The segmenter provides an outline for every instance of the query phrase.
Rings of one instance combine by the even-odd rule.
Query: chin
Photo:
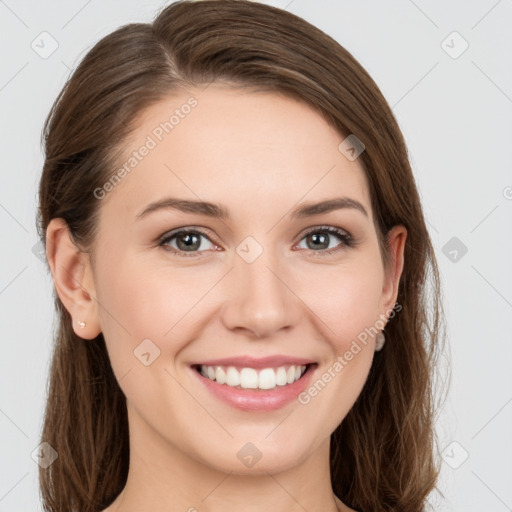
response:
[[[220,442],[214,449],[210,446],[207,451],[201,450],[198,458],[206,465],[214,468],[219,471],[240,475],[263,475],[283,472],[292,468],[307,458],[309,454],[314,452],[317,443],[312,440],[308,444],[305,439],[291,437],[287,435],[276,436],[271,439],[273,434],[268,435],[268,429],[265,435],[237,437],[228,441],[223,446]]]

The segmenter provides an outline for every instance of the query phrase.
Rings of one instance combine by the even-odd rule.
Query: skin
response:
[[[105,512],[163,511],[268,511],[276,512],[352,510],[333,495],[329,473],[329,437],[353,406],[366,380],[374,357],[375,340],[371,339],[307,406],[294,401],[278,411],[254,413],[232,408],[209,393],[192,373],[189,365],[194,361],[248,354],[257,357],[280,354],[309,358],[317,362],[316,377],[324,373],[361,333],[394,308],[403,264],[403,249],[407,233],[403,225],[392,228],[388,244],[392,262],[388,272],[383,269],[364,170],[359,159],[350,162],[337,148],[344,138],[309,106],[280,94],[242,91],[214,84],[203,91],[195,89],[168,98],[145,110],[125,147],[125,157],[141,146],[152,131],[193,94],[199,103],[100,203],[99,231],[90,256],[77,250],[62,219],[53,219],[48,228],[48,257],[57,292],[72,317],[76,334],[87,341],[103,332],[114,372],[127,399],[130,434],[130,471],[125,489]],[[169,196],[220,203],[232,213],[229,221],[171,209],[156,211],[137,221],[136,215],[151,202]],[[157,237],[180,227],[202,227],[208,234],[191,256],[178,256],[158,244]],[[300,219],[291,218],[290,210],[306,202],[317,202],[342,195],[361,202],[369,216],[351,207]],[[310,227],[334,226],[347,231],[358,243],[349,248],[335,235],[329,235],[328,248],[341,248],[330,255],[303,233]],[[161,351],[152,364],[145,367],[132,353],[148,337]],[[250,265],[235,250],[250,234],[264,250]],[[251,441],[263,455],[251,469],[240,463],[236,453]],[[167,244],[179,248],[176,238]]]

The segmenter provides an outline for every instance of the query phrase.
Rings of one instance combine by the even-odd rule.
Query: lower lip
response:
[[[236,408],[247,411],[271,411],[279,409],[297,399],[298,395],[304,391],[308,385],[315,369],[314,365],[308,367],[306,372],[297,382],[283,386],[277,386],[273,389],[269,390],[239,389],[222,384],[203,376],[194,368],[190,369],[208,390],[221,400]]]

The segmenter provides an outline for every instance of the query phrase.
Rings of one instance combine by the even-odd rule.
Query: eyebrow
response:
[[[187,213],[192,213],[225,220],[230,219],[229,211],[222,205],[210,202],[180,199],[171,197],[168,197],[151,203],[135,216],[138,220],[156,211],[164,209],[175,209]],[[291,212],[291,216],[297,218],[303,218],[313,216],[330,212],[335,210],[348,208],[358,210],[368,218],[368,213],[365,208],[359,201],[346,197],[339,197],[315,203],[305,203],[296,208]]]

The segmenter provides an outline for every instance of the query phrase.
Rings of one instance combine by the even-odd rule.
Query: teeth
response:
[[[247,388],[254,389],[258,388],[259,381],[258,374],[256,370],[251,368],[243,368],[240,373],[240,384],[242,388]]]
[[[261,389],[272,389],[276,387],[276,379],[277,381],[276,372],[270,368],[265,369],[261,370],[258,376],[258,387]]]
[[[215,373],[215,380],[220,384],[224,384],[226,381],[226,374],[224,370],[220,367],[217,367]]]
[[[283,366],[276,368],[266,368],[258,371],[253,368],[242,368],[239,372],[234,366],[226,367],[216,366],[216,367],[200,365],[200,373],[205,377],[216,381],[220,384],[224,384],[233,387],[239,387],[245,389],[262,389],[266,390],[273,389],[277,386],[284,386],[292,383],[300,379],[305,372],[306,366],[298,366],[293,365],[287,368]]]
[[[284,367],[279,367],[276,373],[276,384],[280,386],[286,385],[287,383],[287,376],[286,371]]]
[[[234,367],[230,367],[227,369],[226,376],[226,380],[225,384],[229,385],[227,386],[235,387],[241,384],[240,378],[240,374]]]

